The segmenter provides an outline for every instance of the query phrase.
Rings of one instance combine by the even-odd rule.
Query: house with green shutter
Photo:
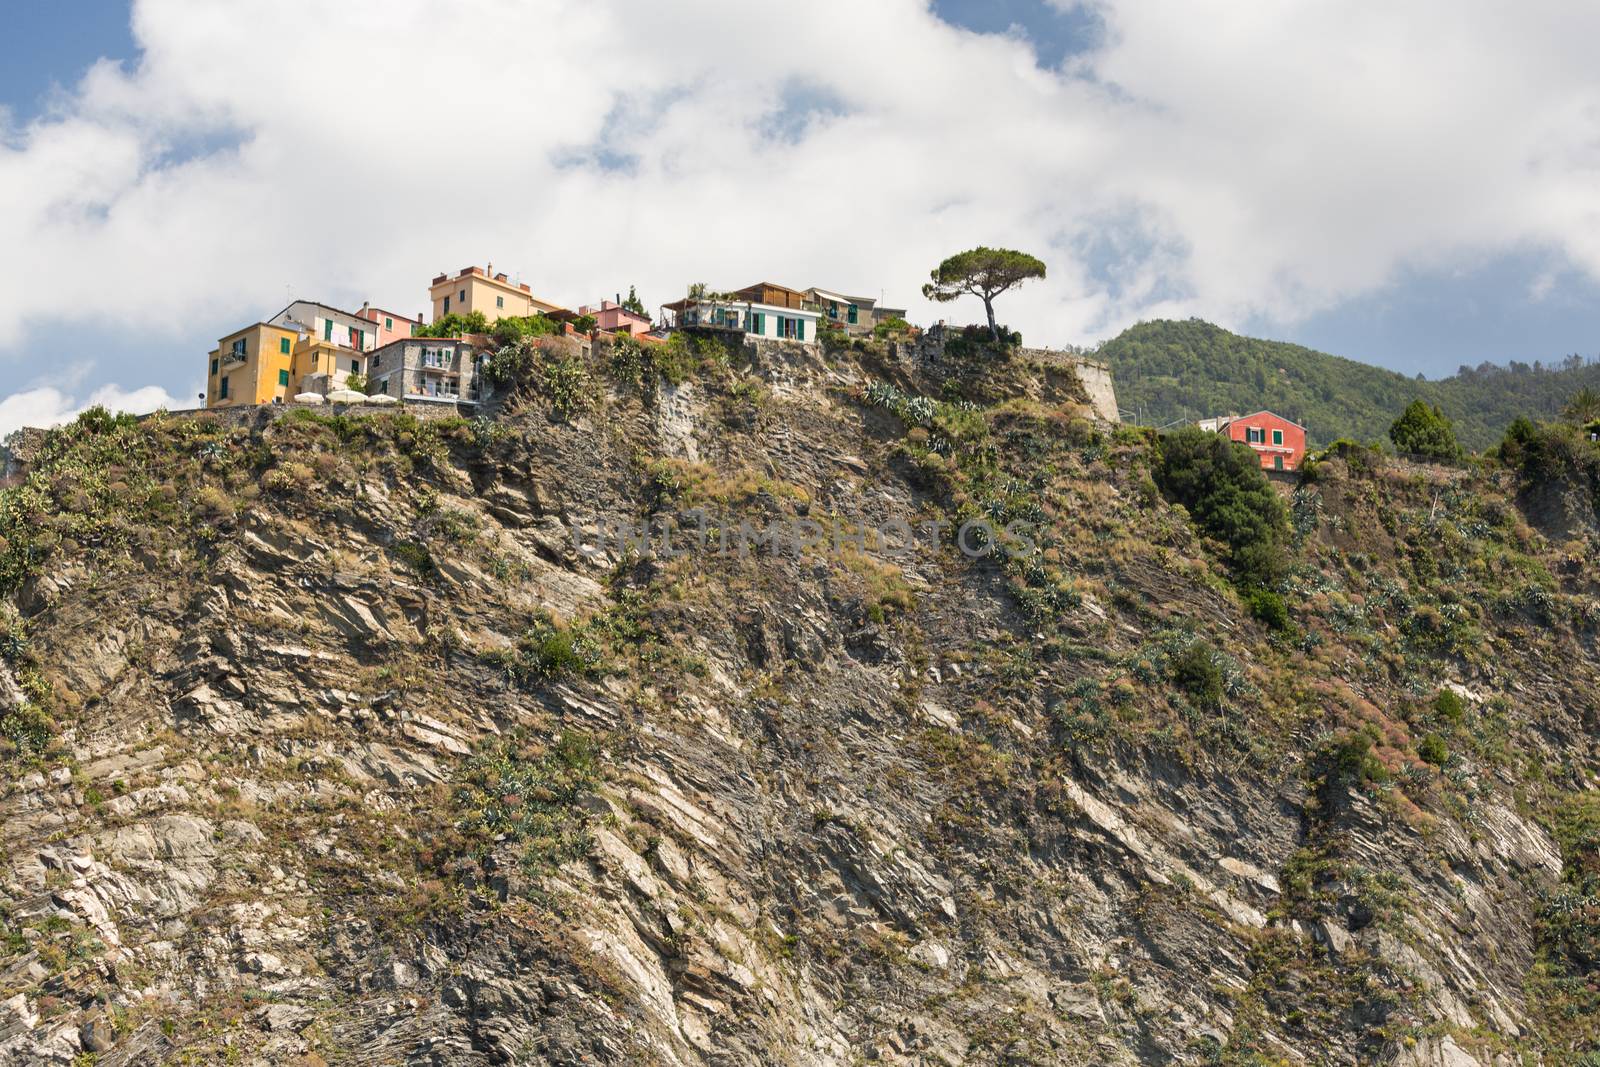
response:
[[[772,283],[762,282],[738,290],[723,292],[710,291],[703,285],[692,286],[685,299],[662,305],[661,319],[667,329],[685,329],[738,334],[747,337],[816,343],[820,314],[807,300],[803,292]]]
[[[803,293],[807,302],[816,308],[827,323],[852,335],[870,334],[877,320],[875,299],[867,297],[845,295],[833,290],[812,287]]]

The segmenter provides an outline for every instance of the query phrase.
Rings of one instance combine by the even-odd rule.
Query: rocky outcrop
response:
[[[1144,439],[1096,427],[1080,381],[1020,363],[1011,402],[935,409],[931,424],[988,436],[959,481],[949,471],[963,457],[859,398],[873,374],[893,374],[906,394],[936,395],[946,384],[871,351],[856,361],[778,345],[728,367],[705,354],[679,385],[607,380],[603,352],[570,394],[518,393],[497,423],[303,415],[238,427],[165,416],[74,447],[124,457],[111,477],[29,481],[57,510],[12,598],[0,685],[11,776],[0,798],[0,1064],[286,1063],[1041,1064],[1242,1063],[1493,1065],[1560,1061],[1581,1039],[1550,1027],[1548,903],[1574,861],[1552,812],[1595,784],[1596,574],[1525,528],[1509,480],[1487,471],[1433,481],[1326,464],[1298,499],[1293,631],[1274,634],[1248,615],[1185,515],[1150,490]],[[947,530],[896,554],[855,538],[859,528],[1021,512],[1052,521],[1036,569],[962,552]],[[738,546],[728,529],[807,519],[824,529],[824,551]],[[671,519],[700,545],[605,541],[599,532]],[[1196,697],[1173,664],[1197,646],[1216,670],[1221,699]],[[1544,570],[1537,628],[1518,583]]]

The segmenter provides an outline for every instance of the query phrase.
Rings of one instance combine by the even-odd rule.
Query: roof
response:
[[[808,292],[829,300],[862,306],[873,306],[877,303],[873,298],[867,297],[845,295],[837,292],[816,287],[812,287]]]
[[[1222,425],[1254,418],[1263,415],[1268,415],[1305,430],[1303,425],[1269,410],[1263,409],[1247,415],[1232,415],[1225,417],[1226,421]]]
[[[271,318],[277,318],[285,314],[297,304],[304,304],[356,319],[362,318],[359,314],[347,311],[314,300],[295,299]]]
[[[230,338],[238,334],[261,327],[272,329],[276,329],[286,333],[293,333],[296,332],[280,324],[276,324],[268,322],[258,322],[238,328],[219,338],[219,345],[222,340]]]
[[[409,322],[421,324],[423,320],[419,318],[416,318],[384,308],[369,304],[363,310],[370,312],[380,312],[384,315]],[[361,317],[359,311],[356,316]]]
[[[731,296],[735,299],[719,299],[710,295],[697,298],[686,297],[680,300],[661,304],[662,309],[680,312],[692,305],[701,304],[718,305],[747,304],[759,307],[769,307],[782,312],[816,316],[817,312],[798,307],[786,307],[752,299],[743,294],[757,286],[750,286],[745,289],[734,291],[730,294],[719,294],[719,296]],[[770,287],[783,289],[782,285]],[[785,290],[789,292],[797,292],[793,290]]]

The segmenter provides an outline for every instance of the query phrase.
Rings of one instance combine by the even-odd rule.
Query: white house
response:
[[[705,292],[693,294],[682,300],[662,305],[663,319],[671,327],[733,332],[749,336],[814,343],[818,336],[819,312],[805,306],[807,302],[803,293],[783,286],[763,282],[728,293]]]

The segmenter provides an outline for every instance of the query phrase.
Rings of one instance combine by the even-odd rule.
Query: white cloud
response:
[[[1051,278],[1004,299],[1001,315],[1036,342],[1083,342],[1152,314],[1293,320],[1380,285],[1403,269],[1454,266],[1509,249],[1548,248],[1578,271],[1600,278],[1600,84],[1585,48],[1600,30],[1600,7],[1550,0],[1496,6],[1422,1],[1097,0],[1106,42],[1060,71],[1040,70],[1022,37],[970,34],[938,21],[921,0],[819,0],[803,8],[696,0],[469,0],[446,7],[427,1],[137,0],[134,29],[145,53],[136,70],[97,66],[60,110],[0,140],[0,350],[36,346],[57,324],[89,322],[172,341],[169,385],[188,381],[221,333],[278,309],[285,294],[421,311],[432,274],[491,259],[552,299],[574,305],[636,285],[648,303],[674,299],[691,280],[735,287],[759,279],[878,293],[924,317],[978,316],[975,307],[931,308],[916,295],[932,264],[976,242],[1028,248],[1049,262]]]
[[[178,408],[182,406],[162,388],[152,385],[125,391],[118,385],[107,385],[95,389],[84,402],[54,387],[39,387],[15,393],[0,399],[0,439],[23,426],[44,428],[70,421],[88,407],[102,406],[114,412],[147,413],[162,408]]]

